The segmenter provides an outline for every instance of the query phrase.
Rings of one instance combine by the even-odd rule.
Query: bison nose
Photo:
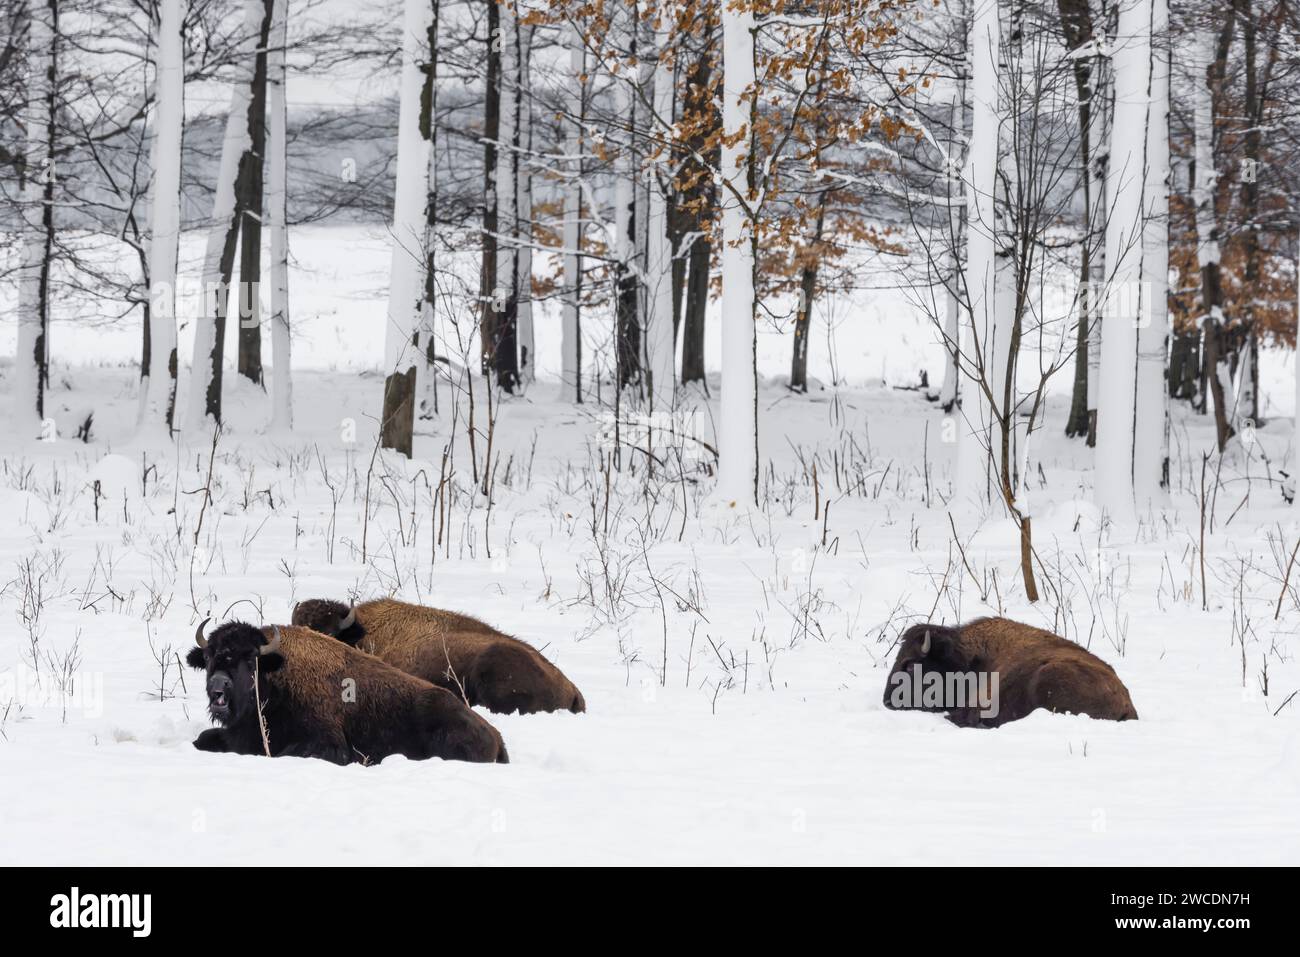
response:
[[[207,687],[210,709],[215,712],[223,712],[229,709],[229,694],[232,684],[230,678],[223,673],[216,673],[209,677]]]

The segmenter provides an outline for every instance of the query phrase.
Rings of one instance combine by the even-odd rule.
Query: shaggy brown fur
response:
[[[576,713],[585,712],[585,700],[572,681],[530,645],[502,633],[476,618],[453,612],[382,599],[355,605],[355,623],[348,629],[339,629],[350,608],[344,603],[316,598],[301,602],[293,609],[292,622],[330,635],[371,654],[404,671],[463,696],[472,705],[480,705],[499,713],[567,710]]]
[[[203,732],[194,743],[201,750],[265,754],[253,687],[254,661],[271,754],[319,757],[338,763],[376,763],[394,753],[413,759],[433,758],[506,763],[508,758],[500,733],[456,696],[307,628],[279,626],[279,650],[260,655],[274,631],[232,621],[215,630],[204,648],[192,648],[187,663],[208,673],[210,710],[221,726]]]
[[[1077,713],[1100,719],[1129,720],[1138,717],[1128,691],[1111,666],[1080,646],[1043,629],[1003,618],[981,618],[955,628],[931,624],[915,624],[904,633],[883,699],[888,708],[898,707],[890,701],[895,675],[919,664],[923,672],[998,674],[998,715],[983,718],[976,707],[926,709],[946,711],[948,719],[959,725],[993,727],[1019,719],[1039,708],[1054,712]],[[927,632],[929,639],[929,653],[923,653]]]

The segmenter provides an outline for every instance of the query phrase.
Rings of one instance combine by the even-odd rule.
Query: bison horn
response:
[[[339,622],[338,627],[340,631],[344,631],[352,627],[356,621],[355,607],[350,605],[348,612]]]
[[[924,656],[929,654],[931,649],[931,634],[928,629],[925,631],[920,653]]]
[[[278,652],[281,642],[281,633],[278,626],[273,626],[273,634],[272,639],[261,647],[259,654],[264,656],[270,654]]]
[[[196,629],[195,640],[198,647],[205,649],[208,643],[204,635],[204,629],[211,619],[210,617],[203,620]]]

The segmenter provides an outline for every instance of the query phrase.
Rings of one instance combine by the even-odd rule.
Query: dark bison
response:
[[[395,753],[414,759],[437,757],[452,760],[507,763],[507,752],[498,731],[454,695],[309,629],[289,626],[260,628],[241,622],[226,622],[205,639],[202,623],[195,634],[197,643],[186,658],[191,667],[206,670],[209,713],[220,726],[203,731],[193,743],[200,750],[283,756],[319,757],[339,764],[376,763]],[[265,721],[257,720],[259,704]]]
[[[1124,684],[1109,665],[1080,646],[1047,631],[1004,618],[981,618],[955,628],[932,624],[915,624],[904,633],[884,694],[884,705],[892,709],[910,708],[945,712],[949,721],[962,726],[995,727],[1019,719],[1040,708],[1054,712],[1083,714],[1098,719],[1127,720],[1139,717]]]
[[[407,672],[464,697],[467,702],[500,713],[527,713],[566,710],[576,713],[585,711],[585,699],[573,683],[555,666],[530,645],[502,633],[476,618],[452,612],[385,599],[365,602],[354,607],[336,601],[315,599],[297,603],[291,621],[337,638]]]

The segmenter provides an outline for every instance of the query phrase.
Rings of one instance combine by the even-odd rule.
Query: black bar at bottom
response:
[[[853,934],[853,939],[870,940],[873,927],[922,936],[927,947],[947,940],[966,947],[1000,927],[999,936],[1050,932],[1061,941],[1184,942],[1194,936],[1230,947],[1261,931],[1271,936],[1294,926],[1293,870],[1235,868],[1053,869],[963,868],[802,870],[799,874],[774,874],[758,869],[721,874],[708,869],[681,870],[666,878],[654,875],[589,876],[576,871],[559,877],[380,868],[289,869],[249,868],[9,868],[0,902],[0,924],[11,941],[29,935],[115,938],[128,946],[158,942],[224,941],[234,951],[291,935],[294,946],[316,941],[337,945],[353,938],[375,944],[377,937],[408,930],[445,935],[488,933],[483,939],[515,948],[537,933],[539,946],[603,947],[613,943],[611,932],[649,933],[665,942],[723,934],[730,950],[752,935],[756,945],[772,942],[774,932]]]

